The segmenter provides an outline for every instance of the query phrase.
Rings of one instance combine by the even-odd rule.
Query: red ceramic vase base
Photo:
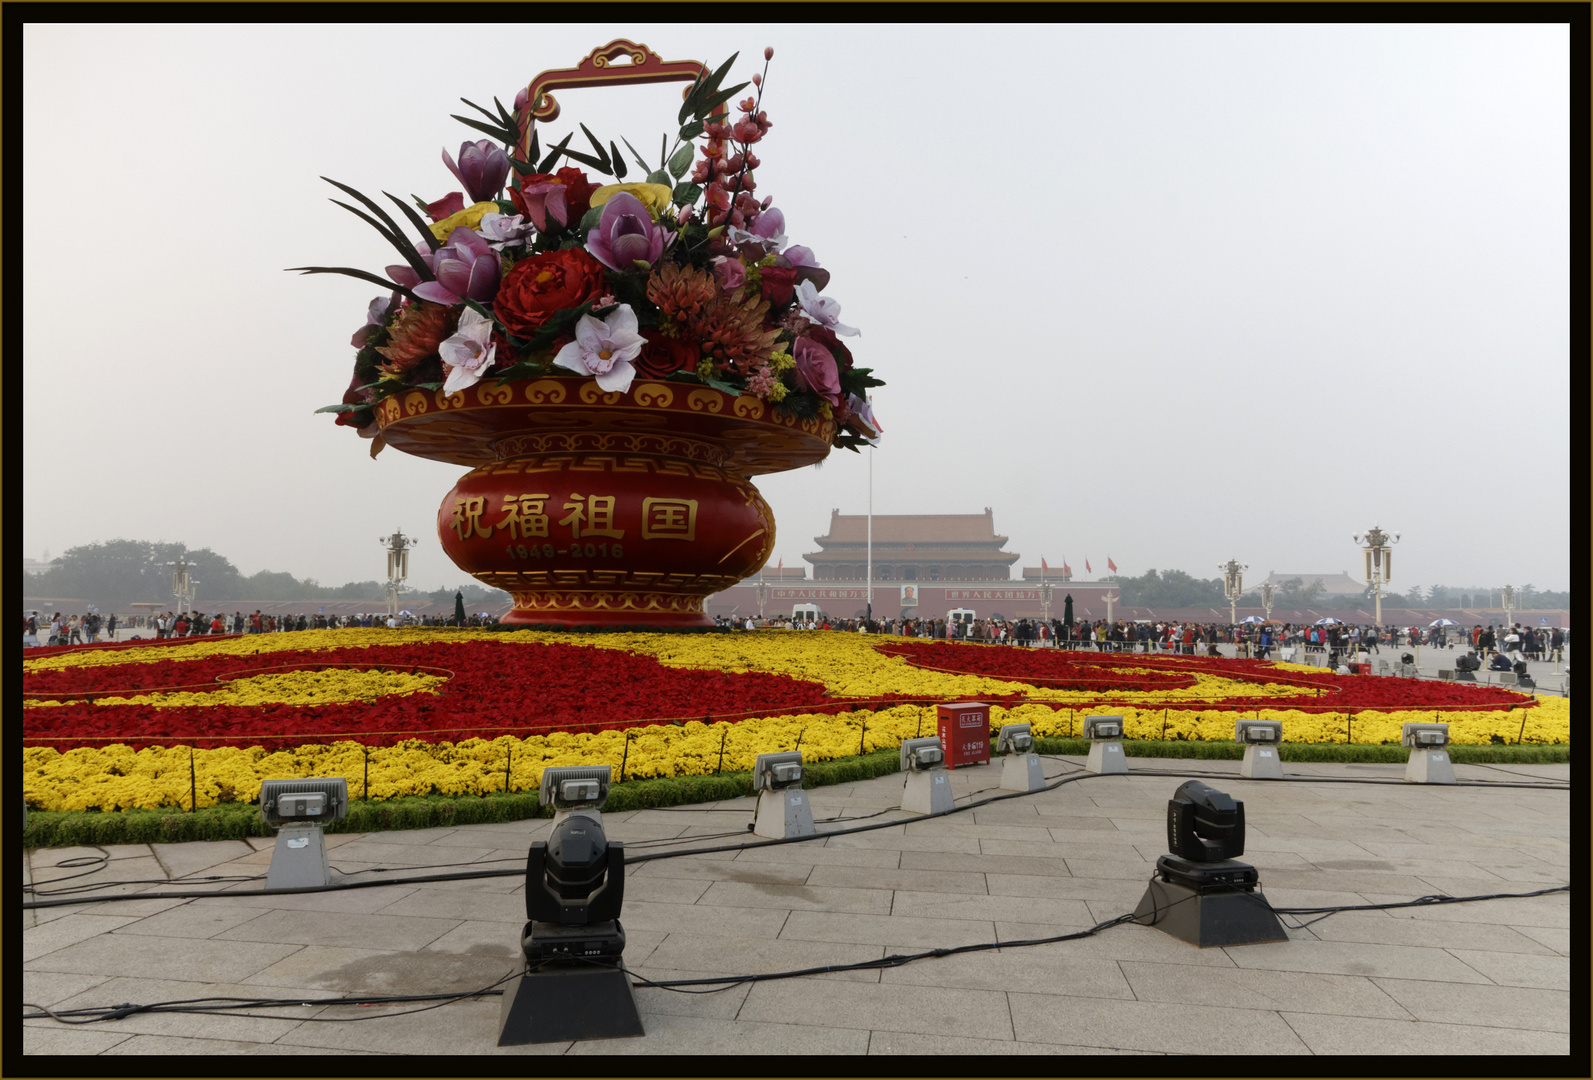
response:
[[[712,618],[700,612],[694,614],[626,611],[564,611],[517,607],[499,621],[504,625],[517,626],[554,626],[569,630],[594,628],[602,630],[613,630],[623,628],[667,630],[700,629],[713,628],[716,624]]]

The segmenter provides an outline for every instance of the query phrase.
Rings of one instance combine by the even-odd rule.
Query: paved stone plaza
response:
[[[1561,895],[1331,915],[1275,944],[1200,950],[1149,926],[1115,926],[1084,940],[928,959],[886,971],[838,972],[694,994],[638,989],[645,1038],[496,1048],[499,997],[458,1001],[403,1017],[370,1017],[418,1006],[299,1006],[250,1010],[260,1016],[146,1014],[85,1026],[26,1020],[22,1040],[27,1054],[523,1054],[1568,1054],[1570,897]],[[1403,765],[1291,765],[1301,782],[1239,780],[1236,763],[1132,759],[1135,775],[1089,778],[980,809],[848,836],[638,864],[626,875],[626,960],[637,975],[660,980],[837,965],[927,949],[1076,932],[1134,909],[1165,843],[1165,803],[1184,778],[1149,771],[1217,773],[1202,779],[1246,802],[1247,860],[1260,868],[1265,895],[1277,907],[1344,905],[1539,889],[1570,881],[1569,791],[1340,783],[1346,778],[1402,778]],[[519,876],[262,897],[258,880],[208,888],[243,895],[73,905],[25,913],[23,1000],[58,1009],[193,998],[424,994],[478,990],[515,970],[524,909]],[[516,868],[550,822],[533,822],[328,837],[332,865],[355,879],[447,872],[417,867]],[[71,883],[265,873],[272,840],[115,847],[104,869]],[[608,832],[633,854],[750,840],[751,799],[695,807],[607,815]],[[811,790],[815,818],[868,815],[899,803],[901,776]],[[1569,766],[1456,766],[1460,780],[1568,780]],[[80,872],[54,864],[96,851],[83,848],[27,851],[26,876],[40,885]],[[1000,784],[1000,764],[957,769],[951,778],[959,798]],[[1048,775],[1079,771],[1082,758],[1046,758]],[[127,885],[121,891],[206,888],[190,879],[179,886]]]

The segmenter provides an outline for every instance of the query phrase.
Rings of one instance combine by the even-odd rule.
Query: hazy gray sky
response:
[[[377,289],[349,279],[283,273],[309,263],[380,269],[396,259],[372,229],[330,203],[323,174],[365,191],[437,198],[458,187],[439,157],[475,135],[452,118],[463,96],[485,104],[619,36],[647,43],[664,58],[719,61],[740,50],[734,81],[748,79],[772,44],[758,190],[785,212],[788,236],[827,266],[856,358],[889,382],[874,398],[886,436],[872,463],[876,513],[979,513],[987,505],[1025,564],[1176,568],[1209,578],[1232,556],[1252,572],[1359,570],[1352,536],[1377,522],[1402,534],[1394,584],[1569,586],[1569,35],[1565,26],[725,26],[591,24],[500,28],[468,47],[450,26],[32,25],[24,29],[24,315],[25,554],[118,537],[178,540],[226,554],[246,573],[272,568],[337,584],[383,573],[378,537],[398,526],[422,536],[410,580],[426,589],[463,580],[435,539],[436,508],[461,468],[383,452],[312,410],[340,399],[354,359],[349,340]],[[836,509],[865,512],[868,459],[838,451],[823,465],[758,481],[780,522],[775,555],[796,566]],[[583,121],[604,140],[626,137],[645,154],[674,123],[679,86],[568,91],[544,146]]]

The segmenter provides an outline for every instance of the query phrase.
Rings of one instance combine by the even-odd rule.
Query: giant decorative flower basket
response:
[[[752,395],[731,396],[714,388],[637,380],[624,392],[605,392],[590,378],[548,377],[493,385],[485,382],[451,395],[414,391],[382,401],[376,419],[387,445],[429,459],[472,466],[443,500],[436,524],[444,548],[456,564],[485,584],[510,592],[516,604],[506,623],[591,627],[694,627],[714,625],[704,613],[704,599],[754,573],[766,561],[775,537],[775,518],[749,477],[810,465],[827,456],[835,433],[834,421],[783,416]]]
[[[744,84],[720,89],[736,56],[714,69],[695,61],[664,61],[644,46],[621,39],[593,51],[574,68],[542,72],[506,107],[459,120],[489,136],[442,158],[465,190],[411,205],[389,194],[405,221],[348,185],[330,181],[364,208],[339,202],[375,227],[403,258],[382,276],[346,267],[301,267],[302,272],[348,275],[392,290],[370,302],[366,324],[354,333],[355,371],[342,402],[324,409],[382,448],[471,467],[444,499],[436,522],[443,548],[460,568],[515,598],[509,624],[591,628],[708,628],[704,599],[756,572],[773,549],[774,517],[749,478],[819,462],[833,447],[856,448],[879,439],[867,389],[881,385],[840,340],[859,332],[839,321],[840,305],[822,293],[831,278],[810,249],[788,244],[783,212],[755,194],[756,145],[772,125],[759,107],[767,67]],[[581,126],[593,153],[570,150],[571,132],[543,155],[536,127],[559,117],[550,88],[687,80],[673,149],[666,136],[656,167],[627,143],[646,180],[626,183],[626,156]],[[725,102],[750,85],[758,88],[731,122]],[[565,158],[622,182],[597,185]]]

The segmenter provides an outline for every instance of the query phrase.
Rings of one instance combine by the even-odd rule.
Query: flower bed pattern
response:
[[[346,776],[355,798],[534,790],[548,765],[608,764],[627,779],[749,769],[758,753],[799,748],[808,760],[828,760],[886,747],[935,730],[933,702],[976,699],[993,702],[992,725],[1027,721],[1038,736],[1075,735],[1090,712],[1121,713],[1128,738],[1231,739],[1236,714],[1283,720],[1287,742],[1396,742],[1403,722],[1445,720],[1455,743],[1569,742],[1569,701],[1484,687],[1332,674],[1295,665],[1126,654],[1077,654],[824,633],[772,633],[690,636],[347,630],[247,636],[145,648],[60,650],[24,661],[24,791],[30,804],[45,809],[180,807],[257,799],[261,781],[272,776]]]

